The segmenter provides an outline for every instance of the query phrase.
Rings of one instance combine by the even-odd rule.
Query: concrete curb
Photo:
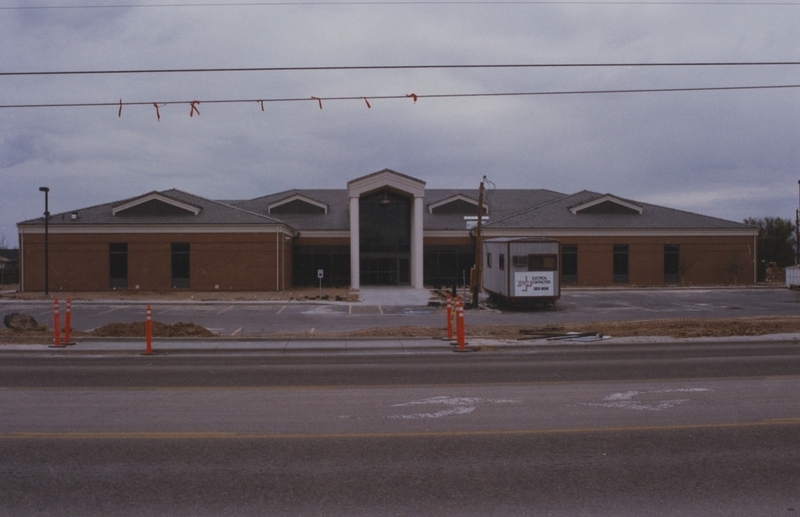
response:
[[[175,354],[273,353],[282,354],[321,353],[396,353],[419,352],[442,353],[455,349],[455,343],[432,337],[428,338],[358,338],[336,339],[314,338],[243,338],[236,340],[212,338],[199,339],[183,338],[160,338],[153,341],[154,352],[164,355]],[[781,342],[800,344],[800,333],[757,336],[738,336],[718,338],[670,338],[657,336],[613,338],[595,341],[502,340],[476,337],[468,338],[468,347],[486,352],[499,352],[586,348],[603,349],[662,345],[671,346],[750,344],[757,342]],[[94,338],[63,349],[54,349],[44,344],[0,344],[0,353],[41,353],[78,355],[104,353],[140,355],[145,351],[144,338]]]

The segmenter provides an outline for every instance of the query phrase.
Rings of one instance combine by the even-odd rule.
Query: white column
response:
[[[424,280],[423,241],[423,198],[415,196],[413,200],[412,213],[413,211],[411,230],[412,230],[411,241],[411,281],[412,287],[420,289],[424,287]]]
[[[350,288],[356,290],[360,289],[360,239],[359,216],[359,197],[350,197],[350,228],[351,282]]]

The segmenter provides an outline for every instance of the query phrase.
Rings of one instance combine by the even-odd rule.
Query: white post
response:
[[[424,272],[423,249],[423,197],[413,197],[412,215],[411,264],[411,281],[412,287],[420,289],[424,287]]]
[[[359,197],[350,197],[350,250],[351,282],[350,287],[354,290],[360,290],[360,244],[359,211]]]

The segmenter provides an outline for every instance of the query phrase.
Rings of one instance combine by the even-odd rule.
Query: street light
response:
[[[49,252],[48,247],[49,233],[48,229],[49,221],[49,212],[48,201],[49,187],[39,187],[39,191],[44,192],[45,194],[45,210],[44,214],[45,220],[45,293],[47,297],[49,294]]]

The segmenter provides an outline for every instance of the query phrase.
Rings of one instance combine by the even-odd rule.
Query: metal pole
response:
[[[45,211],[44,215],[45,219],[45,293],[47,297],[49,294],[49,229],[49,208],[48,201],[49,187],[40,187],[39,190],[45,193]]]
[[[144,355],[152,355],[152,315],[151,306],[147,304],[146,309],[145,334],[146,342],[146,351]]]
[[[795,236],[796,240],[795,242],[796,256],[796,265],[800,265],[800,209],[797,209],[796,212]],[[800,191],[800,180],[798,180],[798,186]]]

